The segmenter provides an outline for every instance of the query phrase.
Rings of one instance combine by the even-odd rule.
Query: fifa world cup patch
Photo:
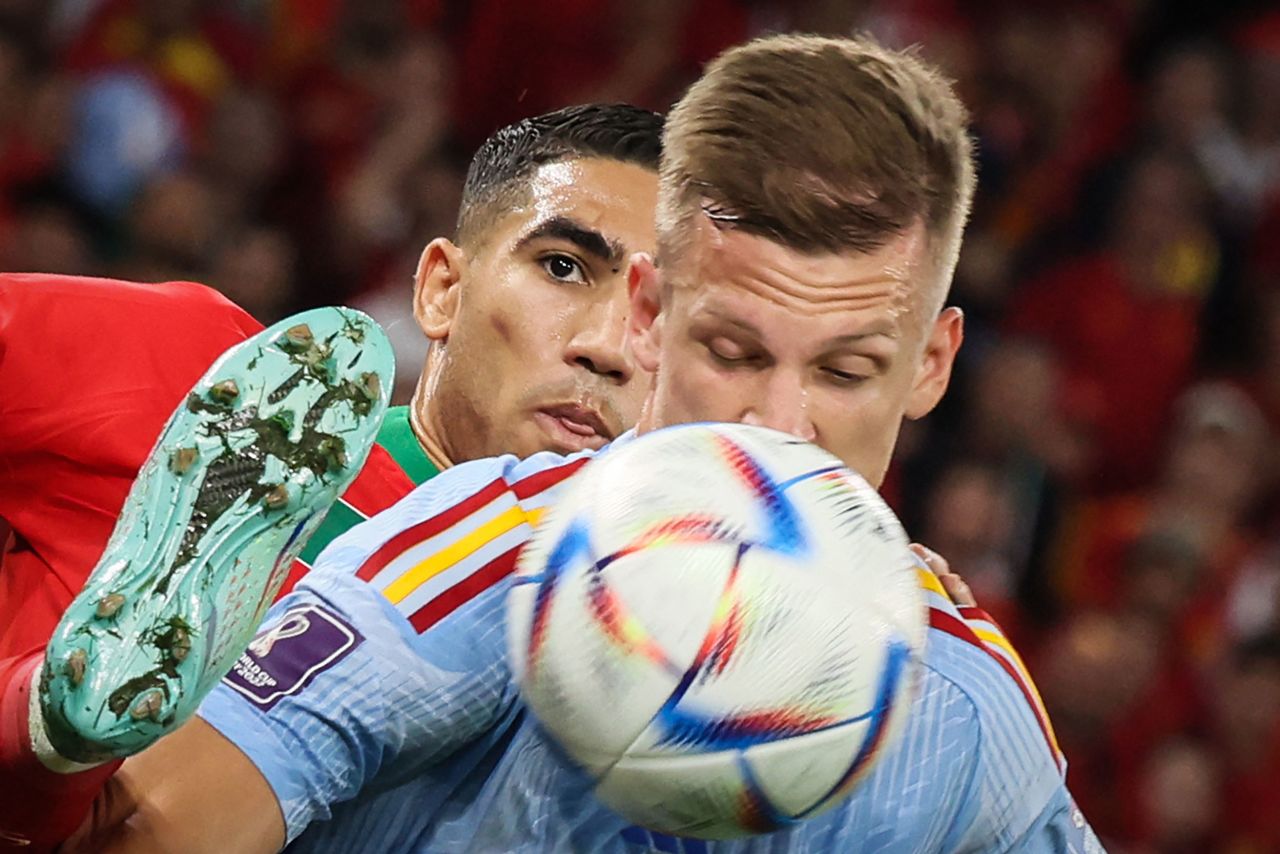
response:
[[[298,693],[319,675],[342,660],[365,639],[338,615],[318,605],[307,605],[290,609],[280,618],[260,631],[222,681],[265,711],[270,710],[284,697]]]

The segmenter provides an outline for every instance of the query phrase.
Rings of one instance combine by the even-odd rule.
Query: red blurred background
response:
[[[1274,439],[1280,429],[1280,12],[1260,3],[1059,2],[688,0],[228,0],[0,0],[0,269],[102,274],[142,280],[191,279],[215,285],[267,323],[299,307],[339,302],[365,306],[399,339],[405,381],[415,377],[426,347],[408,315],[410,277],[420,248],[434,235],[451,234],[468,153],[500,124],[570,103],[619,99],[663,110],[717,51],[762,31],[869,32],[898,47],[914,43],[955,78],[974,115],[982,182],[952,298],[969,316],[956,384],[941,411],[906,431],[887,491],[915,537],[944,554],[1016,639],[1038,680],[1070,762],[1070,787],[1112,852],[1280,852],[1280,485]]]

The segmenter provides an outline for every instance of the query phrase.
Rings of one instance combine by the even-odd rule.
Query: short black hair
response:
[[[483,143],[470,162],[464,185],[457,223],[456,242],[461,244],[476,237],[496,220],[498,211],[512,204],[514,193],[524,190],[523,185],[542,165],[572,158],[594,157],[634,164],[656,172],[661,158],[663,118],[660,114],[626,104],[587,104],[568,107],[514,123],[498,130]]]

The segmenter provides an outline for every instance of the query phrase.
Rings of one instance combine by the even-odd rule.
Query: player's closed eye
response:
[[[551,279],[559,282],[577,284],[585,284],[589,282],[584,267],[573,257],[563,253],[550,253],[539,259],[539,264]]]
[[[760,361],[762,357],[731,342],[716,340],[704,344],[707,350],[715,362],[725,367],[748,367]]]
[[[832,384],[839,387],[849,387],[857,385],[867,379],[865,376],[847,371],[827,367],[820,370],[826,380]]]

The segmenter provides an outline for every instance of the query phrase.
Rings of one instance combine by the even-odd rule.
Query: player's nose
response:
[[[815,441],[816,429],[808,411],[808,393],[800,381],[784,372],[775,372],[764,385],[761,396],[746,410],[740,419],[742,423],[765,427],[789,434],[805,441]]]
[[[564,353],[565,361],[619,385],[627,383],[635,373],[635,366],[627,342],[627,325],[630,306],[623,289],[616,298],[598,300],[580,312],[578,327],[569,340]]]

